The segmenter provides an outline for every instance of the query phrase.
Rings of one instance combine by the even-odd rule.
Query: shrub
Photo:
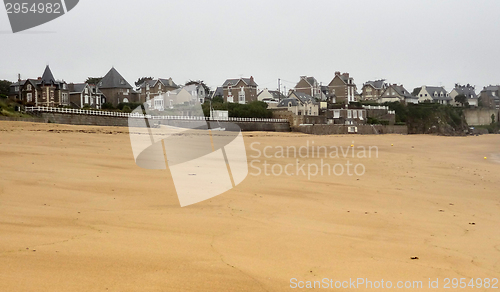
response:
[[[103,103],[101,107],[102,109],[106,109],[110,110],[111,109],[115,109],[115,108],[110,102],[107,102]]]

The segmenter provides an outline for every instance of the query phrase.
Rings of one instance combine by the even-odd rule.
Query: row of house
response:
[[[245,104],[256,100],[268,102],[271,107],[290,107],[290,111],[300,114],[319,113],[321,103],[347,105],[353,102],[364,101],[369,101],[382,104],[388,102],[414,103],[433,102],[443,104],[458,105],[454,98],[460,95],[464,95],[469,105],[478,107],[480,99],[483,107],[500,108],[500,86],[491,86],[485,87],[478,96],[474,86],[456,84],[454,89],[449,93],[444,87],[426,86],[415,88],[411,94],[403,85],[387,83],[384,79],[365,82],[359,94],[353,78],[347,73],[335,72],[334,76],[328,84],[324,85],[311,76],[301,76],[295,87],[285,95],[279,90],[274,91],[266,89],[259,90],[258,85],[252,76],[248,78],[228,79],[212,93],[202,82],[191,82],[183,86],[179,86],[170,78],[146,79],[134,89],[115,68],[111,68],[107,74],[95,84],[81,83],[67,83],[63,80],[56,80],[48,65],[40,78],[22,80],[11,85],[10,96],[16,99],[21,99],[27,104],[47,106],[69,106],[77,108],[87,107],[100,108],[105,102],[116,106],[121,103],[146,103],[152,108],[159,110],[171,108],[175,105],[193,102],[203,103],[208,98],[219,96],[223,98],[225,102]]]
[[[166,79],[147,79],[135,89],[113,66],[108,73],[95,84],[87,83],[68,83],[63,80],[56,80],[49,66],[46,66],[42,76],[35,79],[20,80],[10,86],[9,98],[16,100],[20,100],[28,105],[54,107],[65,106],[77,108],[90,107],[100,109],[104,103],[109,103],[115,107],[122,103],[147,103],[151,107],[158,110],[163,110],[169,106],[197,100],[202,103],[208,95],[202,82],[192,82],[187,86],[179,86],[173,82],[172,78]]]

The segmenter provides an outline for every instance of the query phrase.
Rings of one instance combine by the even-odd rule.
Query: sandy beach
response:
[[[246,180],[230,191],[201,203],[181,209],[169,170],[146,170],[136,166],[132,153],[127,128],[95,127],[9,122],[0,122],[0,291],[293,291],[291,279],[304,282],[328,279],[343,281],[360,278],[376,281],[422,281],[426,292],[429,280],[439,280],[439,290],[443,290],[446,278],[500,278],[500,135],[456,137],[384,135],[362,136],[311,136],[293,133],[244,133],[248,159],[254,163]],[[325,158],[323,162],[363,164],[364,175],[276,175],[254,174],[266,164],[283,166],[296,163],[321,165],[321,157],[280,157],[276,154],[282,146],[311,147],[316,146],[336,146],[344,148],[377,147],[377,156]],[[266,146],[269,157],[251,158]],[[459,291],[490,291],[468,287]],[[358,291],[372,291],[361,286]]]

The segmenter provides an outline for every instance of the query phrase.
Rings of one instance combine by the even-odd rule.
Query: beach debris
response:
[[[439,212],[446,212],[443,210],[439,210]]]
[[[469,225],[476,225],[476,223],[469,223]]]
[[[394,146],[394,144],[391,144],[391,146]]]
[[[419,260],[419,257],[411,257],[411,260]]]
[[[485,160],[487,160],[487,157],[484,157]]]
[[[195,173],[191,173],[191,174],[188,175],[190,176],[196,176],[196,174]]]

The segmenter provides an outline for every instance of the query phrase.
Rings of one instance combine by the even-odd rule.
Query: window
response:
[[[50,97],[53,101],[54,97],[54,91],[50,91]]]
[[[33,90],[32,89],[32,88],[31,84],[28,84],[27,89],[29,91]]]
[[[340,117],[340,110],[334,110],[334,114],[333,118],[335,119],[339,119]]]
[[[245,92],[242,86],[241,89],[239,93],[239,103],[244,104],[245,102]]]
[[[63,89],[67,90],[65,89],[67,89],[67,84],[65,83],[63,83]]]
[[[353,112],[353,118],[356,119],[358,118],[358,113],[355,109]]]
[[[127,89],[124,93],[124,95],[129,95],[129,89]]]
[[[27,102],[32,102],[32,93],[30,92],[31,93],[27,93]]]
[[[15,91],[18,92],[19,90],[19,86],[15,86]]]
[[[88,88],[86,86],[85,90],[85,94],[88,94]]]
[[[89,96],[87,95],[85,95],[84,100],[84,104],[89,104]]]
[[[351,110],[347,110],[347,118],[350,119],[352,118],[352,111]]]

